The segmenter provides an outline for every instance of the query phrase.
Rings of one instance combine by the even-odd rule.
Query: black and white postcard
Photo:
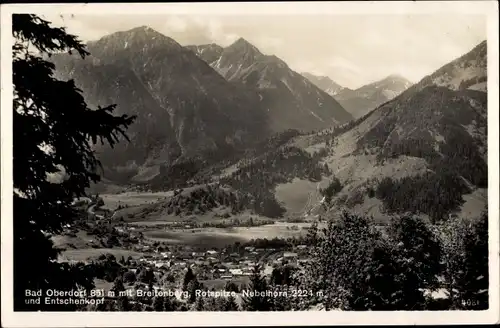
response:
[[[495,323],[499,320],[499,150],[498,5],[497,1],[373,2],[46,4],[3,5],[1,9],[1,164],[2,324],[7,327],[188,326]]]

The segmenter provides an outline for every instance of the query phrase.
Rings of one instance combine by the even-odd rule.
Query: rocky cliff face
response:
[[[203,54],[198,54],[203,58],[228,81],[244,85],[259,94],[261,105],[268,115],[271,128],[277,133],[288,129],[296,129],[304,131],[311,131],[329,127],[351,120],[352,116],[341,107],[334,99],[303,76],[290,69],[286,63],[274,55],[264,55],[257,48],[247,41],[241,38],[229,46],[224,48],[217,60],[212,61],[213,57],[206,58]]]
[[[258,94],[227,81],[190,50],[183,47],[173,40],[147,27],[140,27],[128,31],[115,33],[88,44],[88,49],[92,55],[85,60],[67,55],[58,55],[54,59],[59,76],[74,79],[91,105],[108,105],[116,102],[121,113],[136,114],[139,118],[129,131],[133,138],[130,144],[125,143],[115,150],[102,150],[101,159],[113,174],[119,172],[128,177],[146,180],[158,174],[160,166],[180,162],[188,159],[212,156],[224,156],[236,148],[242,147],[269,134],[266,115],[261,108]]]

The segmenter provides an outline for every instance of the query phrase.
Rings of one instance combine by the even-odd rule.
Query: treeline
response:
[[[175,192],[174,196],[160,206],[169,214],[173,214],[178,215],[182,214],[189,215],[200,215],[219,207],[223,206],[231,209],[232,214],[240,213],[244,208],[244,203],[249,202],[244,199],[245,197],[233,191],[227,190],[218,185],[208,184],[188,192],[180,190]]]
[[[417,217],[406,216],[392,219],[384,234],[376,229],[370,219],[345,213],[337,220],[330,222],[329,226],[320,231],[316,228],[308,234],[312,240],[317,240],[311,250],[312,260],[301,282],[306,288],[313,290],[316,297],[310,298],[303,308],[316,304],[321,304],[328,310],[382,310],[386,311],[403,310],[483,310],[488,308],[488,218],[486,213],[477,221],[472,223],[464,220],[451,220],[445,224],[432,226]],[[444,293],[444,297],[439,299],[432,297],[432,292],[440,291]]]
[[[330,204],[332,199],[337,193],[341,191],[343,187],[339,180],[334,176],[333,175],[330,179],[329,185],[325,188],[320,189],[320,194],[325,197],[325,200],[326,204]]]
[[[382,200],[385,208],[389,213],[407,212],[427,214],[434,222],[445,219],[449,213],[463,204],[462,194],[470,192],[470,191],[464,180],[443,168],[443,171],[438,173],[432,172],[428,172],[422,175],[405,177],[400,179],[394,179],[387,177],[380,181],[375,191],[376,197]]]
[[[379,161],[383,163],[386,159],[395,158],[403,155],[422,158],[426,160],[430,169],[436,173],[414,178],[412,184],[417,185],[424,185],[425,192],[413,191],[407,187],[408,180],[395,183],[395,188],[402,194],[391,196],[395,201],[385,197],[385,203],[390,211],[396,210],[397,204],[402,204],[401,212],[415,207],[417,203],[422,203],[424,213],[435,216],[439,218],[453,209],[459,204],[458,198],[463,194],[469,192],[468,188],[464,188],[458,180],[462,177],[475,186],[486,189],[488,182],[488,170],[484,152],[481,150],[482,142],[469,134],[464,127],[474,125],[474,128],[486,134],[487,130],[486,114],[486,94],[472,90],[452,91],[442,87],[428,87],[399,104],[404,107],[398,110],[406,113],[408,122],[414,117],[414,108],[431,108],[420,113],[419,120],[427,122],[427,126],[418,126],[411,134],[397,138],[389,135],[395,129],[397,123],[396,116],[385,119],[384,123],[377,124],[358,141],[358,152],[363,152],[367,147],[381,149],[377,156]],[[441,135],[442,141],[436,140],[435,136],[430,133],[428,125],[433,125],[433,129]],[[436,182],[441,190],[433,192],[430,190]],[[436,117],[432,108],[439,110],[442,114]],[[479,108],[470,108],[476,104]],[[458,191],[461,195],[454,195]]]
[[[238,149],[227,147],[223,149],[211,150],[205,151],[197,157],[184,160],[184,161],[161,167],[160,173],[153,181],[143,185],[143,189],[162,190],[177,188],[183,188],[198,184],[205,184],[211,182],[214,176],[220,174],[221,170],[246,158],[254,158],[280,147],[288,142],[295,137],[301,135],[298,130],[290,129],[274,135],[253,145],[248,145],[248,148]]]
[[[318,154],[312,155],[297,147],[284,146],[284,147],[270,151],[263,155],[246,163],[240,167],[228,177],[225,177],[220,180],[221,185],[228,185],[244,194],[251,196],[250,202],[244,206],[255,211],[255,213],[270,217],[280,217],[286,212],[277,201],[274,195],[274,189],[277,184],[290,182],[294,177],[313,181],[317,181],[321,180],[322,176],[330,173],[327,167],[319,163],[320,156]]]

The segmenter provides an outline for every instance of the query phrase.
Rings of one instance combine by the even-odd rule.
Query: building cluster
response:
[[[167,251],[160,249],[154,249],[149,245],[137,245],[134,250],[143,252],[143,256],[132,261],[132,270],[135,265],[139,265],[148,267],[155,272],[155,276],[159,277],[163,276],[166,272],[175,276],[181,276],[189,267],[194,271],[200,281],[218,279],[230,281],[239,279],[243,277],[252,275],[255,266],[260,265],[264,275],[271,275],[273,268],[277,266],[285,264],[299,267],[308,261],[307,245],[300,245],[288,250],[277,250],[273,248],[264,249],[251,246],[243,247],[236,252],[226,248],[219,250],[212,249],[206,250],[197,250],[190,246],[176,247],[171,250]]]

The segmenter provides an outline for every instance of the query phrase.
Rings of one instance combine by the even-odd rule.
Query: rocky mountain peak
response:
[[[136,49],[141,48],[152,48],[159,45],[172,51],[182,51],[183,47],[174,40],[147,26],[141,26],[125,31],[116,32],[103,37],[97,41],[89,42],[89,47],[102,47],[109,51],[113,49],[117,50],[120,49],[127,49],[132,48]]]
[[[255,56],[261,56],[262,54],[259,50],[259,49],[245,39],[241,37],[240,38],[236,40],[236,41],[226,48],[225,47],[225,52],[244,54]]]

